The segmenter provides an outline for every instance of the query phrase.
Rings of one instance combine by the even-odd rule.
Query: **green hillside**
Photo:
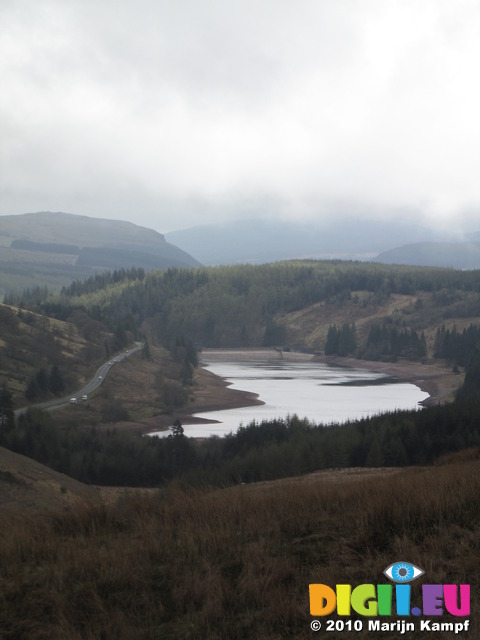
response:
[[[163,272],[151,272],[143,278],[123,276],[123,283],[100,277],[76,283],[60,293],[39,298],[24,296],[23,304],[63,320],[79,308],[111,327],[127,318],[138,327],[147,327],[154,342],[166,345],[183,335],[200,347],[238,347],[271,346],[315,352],[325,352],[329,333],[333,326],[339,332],[346,327],[356,335],[351,345],[340,354],[390,360],[398,357],[429,358],[439,354],[438,331],[461,331],[476,323],[480,312],[480,278],[477,271],[457,271],[450,269],[393,266],[356,262],[326,261],[293,261],[266,265],[167,270]],[[414,348],[415,341],[423,348]]]
[[[9,301],[15,308],[2,307],[1,374],[15,396],[15,406],[44,399],[56,389],[59,373],[67,390],[75,390],[75,384],[118,350],[137,340],[146,341],[154,370],[140,375],[141,385],[135,392],[150,406],[139,409],[130,399],[123,413],[119,402],[106,398],[90,413],[76,415],[89,424],[104,422],[104,416],[124,415],[141,421],[196,404],[200,392],[194,368],[196,347],[265,347],[370,360],[427,366],[450,367],[449,392],[441,396],[452,398],[470,358],[480,344],[480,281],[478,273],[435,268],[401,267],[364,263],[332,261],[294,261],[269,265],[165,270],[145,274],[137,269],[110,272],[72,283],[60,292],[37,290],[10,297]],[[122,398],[129,396],[129,381],[123,381]]]
[[[35,392],[53,394],[60,374],[68,389],[73,387],[69,375],[83,376],[136,339],[146,342],[143,370],[129,362],[128,376],[109,379],[99,399],[73,413],[59,415],[64,424],[83,426],[124,423],[153,426],[153,421],[197,405],[204,389],[195,370],[197,362],[195,347],[266,347],[403,364],[407,370],[420,364],[448,367],[453,379],[446,396],[452,397],[480,344],[480,282],[478,273],[434,268],[396,267],[365,263],[297,261],[266,265],[189,269],[171,269],[144,274],[134,270],[99,275],[74,283],[58,293],[27,292],[15,300],[16,310],[3,308],[4,337],[0,349],[3,377],[21,402],[22,394],[35,403]],[[414,416],[404,417],[414,430],[413,434],[394,418],[371,425],[368,435],[356,433],[356,425],[346,442],[340,441],[349,430],[345,427],[327,443],[324,433],[317,440],[310,433],[311,425],[273,426],[276,436],[287,440],[276,452],[285,461],[276,466],[269,450],[264,458],[239,460],[217,474],[224,479],[246,474],[253,465],[269,475],[271,469],[293,474],[321,463],[318,456],[309,461],[302,456],[303,446],[342,453],[341,464],[364,464],[371,451],[373,433],[382,447],[373,458],[410,464],[434,459],[438,454],[476,444],[479,435],[469,417],[462,430],[445,410],[446,431],[434,450],[430,444],[438,416],[424,413],[428,428]],[[43,427],[63,452],[61,457],[43,451],[43,461],[57,462],[62,472],[75,467],[70,454],[78,447],[85,447],[85,459],[94,454],[96,464],[78,469],[79,478],[90,482],[122,477],[124,482],[145,482],[149,475],[158,481],[195,470],[201,462],[196,450],[186,447],[173,469],[163,444],[155,445],[162,464],[148,447],[121,440],[98,440],[93,450],[91,441],[59,434],[47,421]],[[25,418],[22,439],[5,433],[5,442],[16,443],[22,452],[33,451],[29,433],[44,421],[37,415]],[[134,450],[143,461],[135,472],[126,461],[121,469],[107,469],[108,452],[116,451],[116,458],[136,462],[127,452]],[[413,445],[399,447],[393,456],[394,444],[407,433]],[[213,445],[209,460],[224,459],[220,446]],[[322,454],[322,464],[332,464],[333,458]],[[290,438],[302,434],[300,443]]]
[[[194,258],[174,245],[166,242],[161,233],[128,222],[95,218],[58,212],[40,212],[20,215],[0,216],[0,297],[10,291],[17,291],[29,287],[46,285],[51,288],[58,289],[76,279],[89,277],[92,273],[116,269],[136,267],[146,270],[173,267],[192,267],[200,265]]]
[[[1,329],[0,348],[0,380],[7,383],[13,397],[14,408],[27,404],[26,393],[29,383],[37,377],[41,385],[45,387],[38,399],[45,399],[50,393],[48,388],[52,369],[57,371],[63,383],[61,391],[67,393],[69,389],[75,388],[103,354],[103,344],[112,337],[107,330],[97,331],[96,336],[83,333],[74,323],[55,319],[36,313],[0,304],[0,325]]]

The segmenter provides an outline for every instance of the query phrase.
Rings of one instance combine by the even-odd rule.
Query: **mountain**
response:
[[[237,221],[198,226],[165,234],[167,239],[192,255],[205,265],[249,263],[256,264],[289,259],[325,259],[332,258],[365,260],[373,258],[381,252],[406,243],[430,240],[447,240],[441,233],[410,223],[392,220],[381,221],[375,220],[366,221],[353,217],[338,219],[322,223],[314,222],[292,222],[262,219]]]
[[[46,285],[55,289],[69,283],[73,280],[88,277],[94,272],[135,267],[147,270],[172,267],[195,267],[201,264],[186,252],[166,241],[163,235],[153,230],[123,221],[94,218],[60,212],[39,212],[20,215],[0,216],[0,296],[8,291],[21,289],[35,285]]]
[[[459,269],[480,269],[480,242],[423,242],[404,245],[391,250],[380,253],[374,260],[386,264],[401,264],[423,266],[430,266],[449,267]]]

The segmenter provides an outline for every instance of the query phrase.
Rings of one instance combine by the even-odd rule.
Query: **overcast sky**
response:
[[[131,0],[0,0],[0,214],[49,210],[128,220],[163,232],[231,218],[269,215],[318,219],[349,212],[358,215],[396,215],[404,209],[417,218],[459,224],[467,215],[480,223],[480,2],[476,0]]]

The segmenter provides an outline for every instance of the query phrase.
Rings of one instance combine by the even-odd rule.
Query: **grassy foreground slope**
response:
[[[0,512],[14,511],[16,512],[45,510],[70,506],[86,499],[94,499],[97,495],[97,491],[94,487],[83,484],[66,475],[59,473],[44,465],[39,463],[32,459],[18,454],[0,446]]]
[[[67,511],[0,519],[0,637],[4,640],[91,640],[100,638],[137,639],[256,639],[311,638],[308,590],[309,583],[338,584],[386,583],[383,570],[398,558],[414,563],[425,571],[425,577],[414,583],[412,598],[419,598],[420,583],[469,583],[472,587],[469,637],[476,638],[480,634],[479,593],[480,460],[478,448],[446,460],[437,466],[363,476],[350,473],[314,474],[301,479],[202,491],[171,488],[148,493],[130,492],[114,504],[85,503]],[[378,638],[378,632],[356,633],[359,638]],[[441,631],[435,638],[453,638],[455,634]],[[345,633],[333,632],[328,636],[339,640]],[[399,632],[391,632],[387,638],[405,637]],[[441,621],[456,621],[447,614]]]

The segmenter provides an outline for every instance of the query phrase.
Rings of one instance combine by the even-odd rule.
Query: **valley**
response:
[[[480,182],[478,178],[479,117],[480,3],[430,0],[257,2],[3,0],[0,11],[0,640],[428,640],[480,640]]]
[[[384,569],[399,556],[425,569],[430,581],[470,582],[474,600],[480,591],[471,575],[478,563],[479,402],[480,361],[476,356],[480,291],[476,273],[338,262],[295,261],[275,265],[163,270],[142,275],[137,270],[92,277],[55,292],[25,292],[1,306],[0,365],[3,385],[0,460],[0,546],[1,576],[0,626],[7,640],[20,638],[159,637],[248,637],[253,632],[263,638],[311,637],[308,592],[309,583],[382,579]],[[144,434],[178,424],[187,426],[193,414],[222,407],[257,406],[257,395],[229,388],[226,382],[200,366],[204,358],[248,358],[254,356],[362,368],[415,384],[430,395],[422,410],[400,410],[326,427],[294,415],[243,425],[229,437],[189,439],[178,427],[166,438],[146,438]],[[102,383],[84,402],[64,405],[50,413],[32,405],[69,397],[102,375]],[[35,392],[31,408],[15,418],[12,412]],[[474,633],[480,628],[477,612],[469,619]],[[128,350],[128,357],[110,367],[109,363]],[[132,343],[142,347],[131,353]]]

